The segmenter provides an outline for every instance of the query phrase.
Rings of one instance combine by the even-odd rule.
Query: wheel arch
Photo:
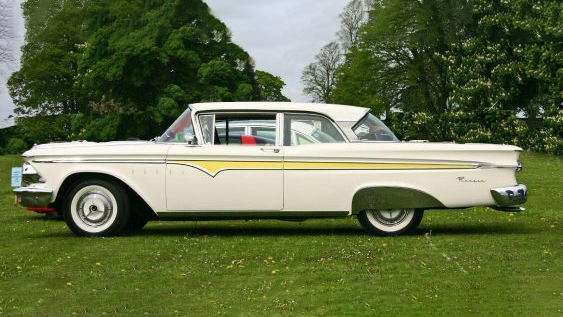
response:
[[[157,215],[153,208],[130,186],[127,183],[115,176],[110,174],[98,172],[76,172],[66,176],[59,187],[55,201],[51,204],[58,210],[62,210],[64,199],[72,188],[72,185],[81,180],[94,179],[110,180],[115,182],[123,188],[131,199],[131,205],[148,214],[152,218],[156,218]]]
[[[401,208],[408,209],[412,208],[417,209],[445,208],[445,205],[433,196],[421,190],[407,187],[397,186],[368,186],[360,189],[356,191],[353,197],[352,202],[351,214],[356,215],[364,210],[375,209],[397,209]]]

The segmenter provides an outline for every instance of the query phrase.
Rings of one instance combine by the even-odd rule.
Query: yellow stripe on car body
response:
[[[473,168],[473,165],[463,165],[441,164],[422,164],[400,163],[365,163],[343,162],[298,162],[286,161],[284,164],[284,169],[303,169],[307,170],[309,169],[313,170],[317,169],[322,170],[322,169],[365,170],[377,170],[400,169],[458,169]]]
[[[189,160],[172,160],[166,162],[169,164],[177,164],[189,166],[199,169],[213,176],[222,171],[229,170],[328,170],[393,170],[416,169],[462,169],[475,168],[475,165],[463,164],[423,164],[401,163],[365,163],[343,162],[314,162],[292,161],[231,161],[211,160],[207,161]]]

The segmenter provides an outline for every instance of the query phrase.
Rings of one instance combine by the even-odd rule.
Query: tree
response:
[[[256,73],[257,80],[259,85],[261,100],[266,101],[284,101],[289,102],[289,99],[283,95],[282,90],[285,84],[281,78],[279,77],[263,71],[257,70]]]
[[[36,124],[52,122],[68,129],[65,137],[72,139],[87,139],[99,141],[132,137],[150,138],[161,132],[191,103],[203,101],[229,101],[260,100],[262,93],[252,59],[247,52],[232,42],[229,29],[210,13],[208,6],[202,0],[134,0],[130,1],[118,0],[27,0],[24,5],[27,32],[21,69],[10,77],[9,88],[15,102],[17,113],[23,115],[56,115],[56,118],[20,120],[21,124]],[[37,139],[62,137],[43,133]],[[41,132],[36,129],[26,129],[32,134]]]
[[[25,141],[19,138],[15,137],[8,140],[7,143],[5,150],[6,154],[20,154],[27,150],[29,148],[25,142]]]
[[[81,5],[82,0],[28,0],[23,6],[26,23],[26,43],[23,48],[20,70],[12,74],[8,82],[8,87],[15,104],[15,113],[22,115],[77,113],[83,111],[86,104],[84,96],[74,85],[77,74],[77,66],[79,55],[79,47],[84,41],[85,36],[81,27],[83,20],[83,9]]]
[[[337,71],[338,83],[334,88],[332,95],[334,102],[342,104],[346,104],[366,107],[371,108],[374,114],[380,114],[387,112],[391,109],[391,105],[398,104],[398,97],[393,90],[393,84],[385,85],[379,80],[375,79],[376,76],[383,77],[384,66],[382,62],[372,57],[369,51],[365,51],[353,49],[348,55],[348,61],[344,63]]]
[[[452,47],[450,52],[451,70],[452,102],[468,110],[487,112],[491,110],[502,110],[514,113],[523,112],[530,117],[538,117],[547,110],[556,113],[561,107],[563,100],[561,89],[563,81],[561,70],[563,66],[563,34],[561,30],[561,12],[563,12],[563,2],[554,0],[539,1],[517,0],[509,2],[487,0],[474,3],[471,11],[473,23],[464,30],[464,39]]]
[[[149,137],[159,133],[192,102],[213,101],[259,100],[258,85],[256,81],[253,62],[248,53],[232,42],[229,31],[225,25],[211,14],[207,5],[200,0],[148,1],[139,0],[129,1],[104,0],[88,3],[90,14],[86,21],[86,31],[90,36],[80,59],[78,85],[82,90],[90,92],[89,99],[101,108],[119,112],[144,125],[143,129],[121,126],[123,130],[118,134]]]
[[[426,111],[436,115],[449,110],[451,106],[448,102],[450,91],[448,79],[447,64],[444,57],[449,48],[449,44],[459,40],[457,30],[464,27],[468,20],[466,12],[467,4],[464,0],[449,1],[445,0],[412,1],[408,0],[389,0],[384,3],[378,2],[373,4],[368,20],[362,28],[359,43],[347,56],[346,62],[339,72],[337,84],[334,94],[337,102],[348,103],[360,102],[361,105],[379,108],[386,103],[386,109],[394,108],[409,111]],[[356,96],[362,94],[361,100]]]
[[[353,0],[344,7],[343,11],[340,15],[341,27],[337,34],[342,48],[347,54],[352,46],[356,45],[359,39],[359,35],[360,29],[367,19],[368,14],[367,12],[373,3],[371,0]]]
[[[322,102],[327,103],[332,101],[332,91],[336,84],[336,72],[344,60],[345,54],[349,53],[352,47],[358,43],[361,26],[366,22],[367,12],[375,0],[351,0],[344,8],[340,16],[341,26],[337,34],[339,42],[332,42],[324,46],[316,57],[314,62],[306,66],[302,74],[302,81],[304,84],[304,93],[310,96],[314,102]]]
[[[331,42],[323,47],[320,52],[316,57],[314,62],[310,64],[303,70],[302,77],[302,81],[304,84],[304,88],[303,92],[311,97],[314,102],[330,103],[332,99],[331,93],[336,83],[336,71],[341,64],[343,59],[339,44],[335,42]]]
[[[337,71],[336,84],[330,95],[333,102],[371,107],[375,114],[386,114],[387,123],[403,136],[411,139],[450,140],[470,142],[510,143],[529,149],[558,154],[563,150],[562,106],[563,102],[561,69],[563,65],[561,21],[563,2],[554,0],[537,1],[525,0],[505,1],[429,0],[421,1],[399,0],[378,0],[373,2],[365,23],[361,24],[359,3],[354,0],[345,8],[342,18],[341,41],[353,43],[348,45],[345,60]],[[543,127],[528,126],[516,116],[523,113],[532,118],[542,116]],[[359,23],[359,31],[353,32]]]

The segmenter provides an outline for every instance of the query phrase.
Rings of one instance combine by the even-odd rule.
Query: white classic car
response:
[[[194,220],[242,219],[262,218],[294,220],[317,218],[357,216],[361,224],[372,234],[395,235],[412,231],[418,226],[425,210],[487,206],[506,211],[520,211],[527,198],[527,187],[516,182],[515,172],[521,168],[518,159],[521,148],[506,145],[400,142],[388,128],[365,108],[336,105],[258,102],[254,103],[203,103],[191,105],[162,136],[152,141],[54,143],[35,146],[24,154],[23,186],[13,189],[20,203],[32,210],[55,210],[61,212],[70,229],[76,234],[99,236],[118,233],[125,229],[141,229],[150,219],[169,220],[181,219]]]

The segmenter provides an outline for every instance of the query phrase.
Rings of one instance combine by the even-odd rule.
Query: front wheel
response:
[[[363,211],[357,216],[360,223],[369,233],[377,235],[389,236],[412,232],[419,226],[424,214],[424,210],[416,209],[388,209],[384,210],[369,210]]]
[[[134,214],[136,215],[131,215],[131,217],[127,225],[127,229],[132,231],[136,231],[140,230],[148,223],[149,219],[148,217],[142,214]]]
[[[118,234],[125,228],[129,219],[129,200],[127,195],[121,186],[114,182],[107,180],[95,179],[91,180],[80,181],[73,186],[65,201],[63,213],[65,221],[73,233],[80,236],[102,236]]]

